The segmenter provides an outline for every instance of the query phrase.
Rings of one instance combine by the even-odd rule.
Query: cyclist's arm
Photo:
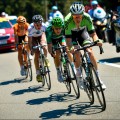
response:
[[[26,36],[28,36],[28,31],[29,23],[26,23]]]
[[[14,32],[15,44],[19,43],[18,42],[18,38],[17,31],[17,24],[16,24],[13,26]]]
[[[32,37],[30,36],[28,36],[28,42],[30,50],[32,50]]]
[[[71,13],[69,13],[65,18],[65,31],[66,43],[69,49],[73,48],[71,47],[73,46],[71,36],[72,38],[71,33]]]
[[[92,36],[93,41],[95,41],[99,39],[96,33],[92,20],[92,19],[88,14],[86,21],[87,28],[90,35],[91,38]]]
[[[46,36],[46,38],[48,46],[48,51],[51,55],[52,53],[52,41],[51,37],[52,39],[52,34],[51,29],[52,28],[48,27],[45,32]]]

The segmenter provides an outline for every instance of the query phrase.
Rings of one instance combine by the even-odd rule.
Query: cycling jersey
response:
[[[80,23],[80,27],[86,27],[88,31],[90,34],[94,32],[95,29],[93,25],[92,20],[89,14],[85,13],[84,12],[82,19],[82,21]],[[70,12],[65,18],[65,33],[66,37],[70,37],[71,35],[71,30],[75,28],[76,28],[76,26],[71,14]]]
[[[51,43],[56,44],[58,42],[65,42],[64,34],[64,30],[63,28],[60,34],[61,35],[56,35],[52,28],[51,24],[46,30],[46,34],[47,42],[49,45]]]
[[[14,34],[20,36],[22,36],[27,35],[28,31],[28,29],[29,23],[25,23],[24,25],[20,25],[17,23],[13,26],[14,30]]]
[[[45,32],[46,27],[45,26],[42,22],[42,26],[40,30],[36,30],[33,23],[31,23],[28,29],[28,36],[31,37],[37,37],[41,36],[43,32]]]

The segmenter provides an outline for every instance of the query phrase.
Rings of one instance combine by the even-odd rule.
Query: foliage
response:
[[[32,16],[36,14],[41,14],[46,22],[47,18],[48,20],[48,15],[51,10],[51,8],[53,5],[57,5],[59,10],[61,11],[64,16],[68,14],[69,13],[69,9],[70,5],[76,0],[23,0],[25,1],[21,0],[1,0],[0,3],[0,12],[4,12],[3,11],[9,14],[10,15],[15,15],[17,16],[22,15],[26,17],[29,23],[30,21],[31,23]],[[75,1],[80,1],[86,4],[88,0],[77,0]]]

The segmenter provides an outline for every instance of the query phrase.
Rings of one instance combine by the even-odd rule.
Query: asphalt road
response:
[[[41,119],[115,119],[120,119],[120,53],[116,53],[115,48],[115,47],[110,44],[106,43],[104,43],[104,54],[100,55],[98,47],[94,47],[94,51],[99,63],[99,70],[101,78],[104,82],[106,84],[107,88],[104,93],[105,93],[106,101],[107,106],[105,111],[101,111],[100,107],[97,100],[95,102],[93,105],[90,105],[89,100],[86,94],[83,90],[80,91],[81,95],[79,99],[75,99],[74,93],[72,93],[68,95],[64,84],[58,82],[57,79],[55,68],[53,63],[53,59],[49,56],[49,58],[51,65],[50,67],[51,73],[52,88],[49,92],[46,87],[35,90],[34,87],[38,86],[39,84],[35,79],[35,70],[34,65],[32,60],[33,67],[32,65],[33,71],[33,81],[31,82],[21,82],[20,70],[19,65],[17,59],[17,52],[4,52],[0,53],[0,119],[22,119],[20,120],[27,119],[34,119],[32,120]]]

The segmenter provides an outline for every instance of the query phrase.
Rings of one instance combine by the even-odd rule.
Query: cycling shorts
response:
[[[84,27],[80,29],[74,29],[70,32],[72,32],[72,41],[73,45],[77,45],[80,44],[78,45],[83,46],[91,43],[91,37],[90,37],[88,32],[87,31],[86,27]]]
[[[55,48],[57,48],[58,44],[62,45],[62,44],[66,42],[64,37],[59,37],[61,38],[53,39],[52,38],[52,43]]]
[[[25,43],[25,39],[26,35],[22,36],[18,36],[18,44],[22,43],[23,40]]]
[[[32,37],[32,46],[37,46],[38,44],[42,45],[46,45],[47,46],[46,38],[45,34],[41,34],[43,35],[36,37]],[[35,48],[34,51],[36,51]]]

